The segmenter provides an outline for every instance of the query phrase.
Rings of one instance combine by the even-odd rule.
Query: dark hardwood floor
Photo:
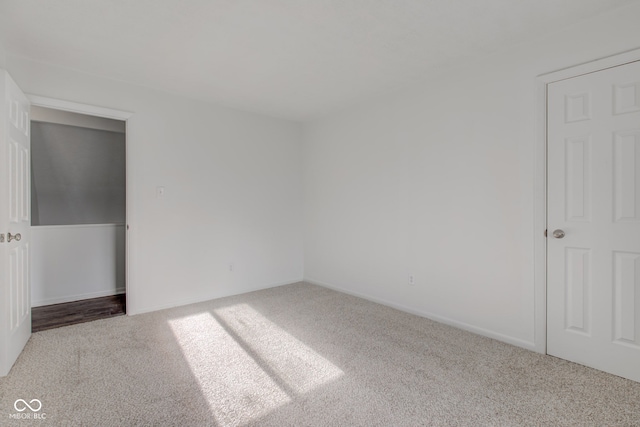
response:
[[[126,313],[126,298],[125,294],[90,299],[46,306],[36,307],[32,308],[32,332],[35,332],[101,319],[123,315]]]

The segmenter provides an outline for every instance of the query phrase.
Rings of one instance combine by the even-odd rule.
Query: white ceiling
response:
[[[603,12],[638,0],[101,0],[0,0],[0,40],[8,53],[47,62],[97,75],[138,84],[213,103],[295,120],[305,120],[420,79],[435,69],[451,66],[474,57],[488,54],[565,27]]]

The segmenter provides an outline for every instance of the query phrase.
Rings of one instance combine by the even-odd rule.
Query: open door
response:
[[[30,103],[6,71],[0,69],[0,376],[7,375],[31,335],[30,254]]]

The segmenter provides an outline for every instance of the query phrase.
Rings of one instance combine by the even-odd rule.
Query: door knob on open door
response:
[[[14,235],[13,235],[10,233],[8,233],[7,236],[7,241],[10,242],[13,240],[20,241],[21,239],[21,235],[22,234],[18,233]]]
[[[564,231],[560,229],[557,229],[553,231],[553,237],[559,239],[563,239],[561,238],[565,237],[565,233]]]

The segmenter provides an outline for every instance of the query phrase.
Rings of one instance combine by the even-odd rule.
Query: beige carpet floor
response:
[[[302,283],[131,317],[120,317],[35,333],[9,375],[0,379],[0,425],[111,426],[147,425],[152,426],[209,426],[222,425],[289,426],[525,426],[640,426],[640,384],[555,358],[534,353],[328,289]],[[40,400],[45,419],[15,419],[15,400]],[[19,414],[34,415],[28,408]]]

